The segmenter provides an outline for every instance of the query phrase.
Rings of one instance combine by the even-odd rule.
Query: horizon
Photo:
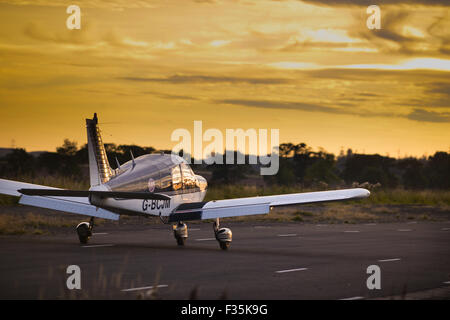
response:
[[[450,150],[437,150],[430,154],[423,153],[423,154],[418,156],[414,155],[403,154],[391,155],[386,152],[384,153],[368,153],[363,150],[359,150],[349,147],[351,148],[342,149],[337,152],[333,152],[325,149],[321,147],[316,147],[309,145],[305,143],[307,147],[311,148],[311,152],[318,152],[323,151],[329,154],[333,154],[337,159],[342,154],[346,156],[349,149],[352,151],[352,154],[367,155],[377,155],[385,157],[388,157],[399,160],[403,159],[412,158],[420,159],[427,158],[433,155],[438,152],[450,153]],[[27,150],[26,148],[18,147],[8,147],[0,146],[0,149],[6,150],[23,149],[28,153],[51,152],[57,153],[56,149],[62,145],[62,143],[53,149],[55,150],[46,150],[42,149],[34,150]],[[166,148],[157,148],[151,145],[125,144],[120,144],[109,142],[104,142],[104,144],[113,144],[117,146],[121,145],[134,146],[142,148],[154,148],[156,153],[160,151],[168,151],[172,149]],[[84,147],[87,142],[80,144],[76,141],[68,139],[72,142],[75,142],[77,145],[77,151]],[[246,156],[253,155],[255,154],[244,153],[240,153]],[[290,143],[291,142],[283,142],[279,145]],[[232,150],[235,152],[240,152],[239,150]],[[225,155],[225,149],[224,153],[220,153],[221,155]],[[204,161],[204,158],[200,159]]]

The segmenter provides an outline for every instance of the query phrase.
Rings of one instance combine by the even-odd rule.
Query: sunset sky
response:
[[[171,133],[178,128],[193,129],[193,120],[202,120],[204,130],[209,128],[280,129],[280,142],[305,143],[316,149],[320,147],[337,154],[342,148],[397,157],[408,155],[420,156],[450,150],[450,1],[425,1],[305,0],[274,1],[270,0],[96,0],[90,1],[0,0],[0,147],[22,147],[28,151],[53,150],[67,138],[77,141],[79,145],[86,143],[85,119],[98,112],[104,142],[141,145],[169,149],[177,143],[170,141]],[[375,3],[381,7],[381,30],[368,30],[366,7]],[[80,30],[68,30],[66,8],[72,4],[79,5],[82,14]]]

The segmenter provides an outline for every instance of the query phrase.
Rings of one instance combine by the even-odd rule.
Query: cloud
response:
[[[65,28],[61,28],[62,31],[58,32],[54,32],[47,30],[41,23],[33,22],[29,22],[25,27],[23,31],[24,35],[34,40],[46,42],[58,43],[69,44],[91,44],[96,41],[90,37],[90,25],[86,24],[79,30],[73,31]]]
[[[405,118],[411,120],[423,122],[433,122],[435,123],[450,122],[450,112],[440,112],[427,111],[423,109],[416,108],[408,114],[398,114],[387,112],[380,112],[364,110],[357,110],[355,105],[344,103],[338,104],[341,106],[347,106],[352,109],[338,108],[315,104],[301,102],[287,101],[257,100],[233,99],[225,99],[213,101],[218,103],[260,108],[283,109],[287,109],[311,112],[316,112],[364,117],[387,117],[391,118],[394,117]]]
[[[120,0],[116,0],[112,1],[108,0],[79,0],[74,3],[82,8],[104,8],[116,10],[119,10],[127,8],[155,8],[162,1],[154,0],[142,0],[138,1]],[[0,4],[7,4],[23,6],[37,6],[60,7],[68,7],[71,3],[65,0],[0,0]]]
[[[280,101],[258,100],[231,99],[225,99],[223,100],[216,100],[216,102],[226,104],[239,105],[251,107],[265,108],[288,109],[292,109],[306,111],[310,111],[333,113],[339,113],[339,109],[319,105],[317,104],[313,104],[300,102]]]
[[[423,122],[430,122],[439,123],[450,122],[450,113],[448,112],[441,112],[443,113],[438,112],[428,111],[421,109],[415,108],[411,113],[406,116],[407,119]]]
[[[156,96],[160,98],[171,100],[199,100],[198,98],[190,96],[182,95],[169,94],[160,92],[148,91],[144,91],[143,94],[148,94]]]
[[[340,103],[339,106],[347,106],[351,108],[351,110],[342,108],[331,107],[313,103],[309,103],[293,101],[284,101],[262,100],[229,99],[215,100],[214,102],[218,103],[260,108],[283,109],[287,109],[311,112],[317,112],[333,114],[348,115],[354,115],[362,117],[389,117],[393,115],[391,113],[377,112],[361,110],[356,110],[355,105],[346,103]]]
[[[419,15],[416,10],[407,10],[403,8],[397,10],[395,9],[382,11],[381,24],[381,29],[377,30],[371,30],[367,28],[361,28],[360,20],[360,16],[355,16],[355,24],[349,31],[349,35],[362,40],[386,54],[396,54],[408,56],[429,57],[444,56],[450,54],[450,20],[448,16],[448,12],[445,10],[443,15],[437,16],[432,11],[426,15]]]
[[[448,82],[434,82],[429,84],[427,89],[427,93],[444,95],[445,96],[450,99],[450,83]]]
[[[367,7],[374,4],[374,1],[370,0],[300,0],[306,3],[324,6],[363,6]],[[380,6],[389,5],[413,5],[436,6],[449,6],[450,4],[447,0],[390,0],[386,1],[378,1],[376,4]]]
[[[198,83],[237,83],[260,84],[283,84],[291,82],[289,79],[277,78],[255,78],[235,77],[217,76],[195,75],[181,75],[177,74],[164,78],[158,78],[136,77],[120,77],[119,79],[123,80],[139,82],[144,82],[167,83],[175,84]]]

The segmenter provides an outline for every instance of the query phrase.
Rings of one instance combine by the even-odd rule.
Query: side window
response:
[[[182,188],[182,184],[181,171],[179,166],[178,165],[172,168],[172,180],[173,190],[179,190]]]
[[[190,166],[184,163],[183,163],[179,166],[181,166],[182,175],[184,188],[187,189],[195,188],[196,186],[196,180],[191,168],[190,167]]]
[[[160,190],[163,191],[170,191],[172,188],[172,175],[170,170],[163,170],[165,171],[160,171]]]
[[[158,192],[161,190],[161,180],[160,171],[156,171],[151,174],[148,179],[148,184],[147,186],[150,192],[152,192],[151,190],[153,189],[153,192]]]

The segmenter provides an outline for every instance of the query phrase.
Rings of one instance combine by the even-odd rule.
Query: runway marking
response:
[[[197,228],[193,228],[192,230],[190,227],[189,231],[199,231],[202,229]]]
[[[298,268],[294,269],[289,269],[285,270],[275,271],[277,273],[285,273],[289,272],[302,271],[308,270],[308,268]]]
[[[103,244],[101,245],[92,245],[82,246],[83,248],[87,248],[102,247],[107,247],[114,246],[114,244]]]
[[[317,224],[316,227],[327,227],[328,225],[321,224]]]
[[[93,235],[105,235],[109,234],[104,232],[102,233],[93,233]]]
[[[156,287],[154,286],[147,286],[145,287],[140,287],[127,289],[123,289],[120,291],[125,292],[137,291],[141,290],[152,289]],[[156,288],[161,288],[168,287],[168,285],[157,285]]]
[[[272,228],[269,226],[254,226],[254,228],[258,229],[262,228],[260,229],[265,228]]]
[[[344,233],[358,233],[361,231],[355,230],[348,230],[344,231]]]
[[[281,237],[290,237],[297,236],[297,234],[279,234],[276,236]]]
[[[356,296],[354,297],[353,297],[341,299],[339,300],[360,300],[365,298],[360,296]]]
[[[450,230],[450,228],[443,228],[440,230],[445,231],[446,231]]]
[[[373,226],[378,224],[376,223],[367,223],[364,225],[369,226]]]
[[[216,238],[204,238],[200,239],[195,239],[195,241],[207,241],[216,240]]]
[[[450,284],[450,281],[445,281],[447,282],[443,282],[443,284]]]
[[[399,229],[396,231],[403,232],[409,232],[413,230],[411,229]]]
[[[402,260],[399,258],[395,258],[391,259],[388,259],[378,260],[378,262],[387,262],[398,261]]]

